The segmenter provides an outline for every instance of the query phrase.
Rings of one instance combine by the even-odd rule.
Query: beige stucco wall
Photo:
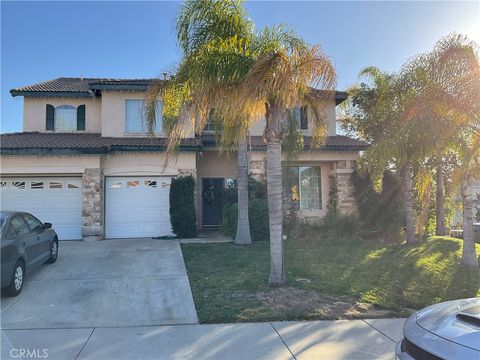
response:
[[[336,135],[336,122],[335,103],[333,99],[327,102],[325,100],[325,112],[327,121],[327,125],[328,135],[332,136]],[[250,133],[253,136],[262,136],[264,132],[266,124],[266,121],[264,117],[260,117],[255,120],[251,128]],[[313,133],[314,123],[313,116],[310,114],[308,117],[308,130],[302,130],[303,135],[307,136],[311,136]]]
[[[130,137],[135,136],[149,136],[145,134],[137,134],[125,133],[125,100],[130,99],[145,99],[145,92],[131,91],[132,92],[122,91],[102,91],[102,112],[101,116],[102,120],[102,135],[106,137],[122,137],[126,136]],[[194,137],[194,131],[193,127],[187,131],[185,137]],[[160,137],[165,136],[165,134],[160,133],[155,135]]]
[[[71,105],[77,107],[80,105],[86,105],[86,132],[99,133],[101,132],[101,98],[57,98],[45,97],[41,98],[33,97],[24,97],[23,131],[33,131],[46,132],[46,105],[50,104],[54,106],[67,105]]]
[[[86,155],[84,156],[0,156],[0,171],[1,175],[26,175],[30,174],[53,175],[79,175],[83,174],[86,168],[98,168],[100,165],[100,156],[95,156]]]
[[[193,152],[182,152],[177,155],[173,154],[169,156],[168,163],[166,153],[155,153],[119,153],[110,155],[102,159],[102,163],[103,175],[108,176],[139,175],[157,176],[164,175],[174,176],[178,174],[179,169],[196,169],[196,154]]]

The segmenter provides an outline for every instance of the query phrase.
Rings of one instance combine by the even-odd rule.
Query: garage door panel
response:
[[[60,240],[64,240],[81,239],[82,205],[81,179],[68,177],[53,177],[49,178],[43,177],[12,177],[10,178],[1,178],[1,210],[10,210],[23,211],[31,213],[43,222],[51,222],[58,235]],[[34,188],[39,186],[42,188]]]
[[[138,237],[144,237],[167,236],[172,235],[171,226],[169,216],[169,187],[171,179],[167,177],[106,177],[106,200],[105,209],[106,219],[106,238]]]

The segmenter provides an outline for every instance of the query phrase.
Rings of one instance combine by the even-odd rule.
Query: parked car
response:
[[[42,223],[32,215],[24,212],[2,211],[0,215],[1,255],[1,282],[2,294],[10,296],[16,296],[21,292],[26,274],[31,272],[46,262],[53,263],[57,260],[58,252],[58,238],[56,233],[50,223]]]
[[[421,310],[406,320],[403,330],[404,338],[397,346],[395,353],[397,360],[413,360],[425,359],[429,360],[446,359],[480,359],[480,298],[467,299],[450,301],[434,305]]]

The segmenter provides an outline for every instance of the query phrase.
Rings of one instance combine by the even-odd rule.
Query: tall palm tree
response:
[[[246,18],[243,1],[224,1],[200,0],[186,2],[181,5],[177,27],[178,40],[185,55],[169,85],[159,85],[152,93],[152,99],[160,94],[164,100],[163,113],[169,138],[169,149],[174,149],[190,124],[199,129],[204,125],[207,111],[213,107],[223,123],[222,146],[236,146],[242,143],[254,119],[265,115],[266,121],[265,136],[267,144],[267,178],[269,213],[271,268],[269,280],[270,286],[281,286],[285,280],[283,260],[282,223],[283,219],[282,208],[281,144],[287,125],[287,111],[294,107],[306,104],[310,106],[316,126],[313,145],[320,145],[326,136],[325,123],[324,100],[334,96],[335,71],[331,63],[318,47],[310,47],[294,34],[281,27],[267,28],[259,33],[254,33],[252,24]],[[312,91],[312,86],[324,92]]]
[[[220,143],[222,150],[237,150],[238,218],[237,232],[235,236],[235,243],[241,245],[251,244],[251,239],[248,212],[248,167],[245,134],[249,121],[246,114],[237,113],[229,122],[222,118],[222,103],[218,100],[234,87],[244,72],[247,57],[245,52],[253,36],[253,26],[247,17],[241,2],[233,0],[221,1],[201,0],[203,1],[185,1],[180,7],[177,23],[177,38],[183,53],[183,58],[170,81],[157,83],[151,88],[147,110],[149,128],[154,124],[155,112],[154,100],[160,95],[164,101],[163,113],[170,140],[169,148],[174,149],[189,126],[201,132],[209,116],[214,110],[216,121],[222,125],[216,128],[216,138],[221,139]]]
[[[460,184],[461,189],[460,193],[462,201],[463,213],[463,240],[462,263],[468,266],[478,266],[477,253],[476,254],[473,226],[473,222],[472,183],[474,176],[480,174],[480,134],[473,134],[461,137],[457,143],[457,153],[460,157],[456,167],[454,176]]]
[[[380,184],[385,170],[393,165],[400,174],[402,181],[402,188],[405,212],[405,219],[406,239],[408,244],[416,243],[414,212],[413,183],[412,165],[416,162],[416,149],[411,140],[408,132],[404,130],[404,121],[401,115],[405,105],[406,97],[401,95],[403,91],[401,80],[397,74],[388,74],[375,67],[371,66],[362,70],[360,75],[370,80],[372,84],[353,87],[349,90],[355,106],[351,114],[351,122],[359,131],[359,135],[371,142],[372,146],[361,160],[362,164],[361,168],[370,173],[375,183]]]

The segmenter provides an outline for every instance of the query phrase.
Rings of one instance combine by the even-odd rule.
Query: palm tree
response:
[[[248,245],[252,243],[249,222],[249,211],[248,176],[249,178],[248,169],[248,159],[247,144],[245,139],[238,144],[238,156],[237,166],[238,172],[237,176],[238,180],[238,214],[237,229],[235,237],[235,243],[238,245]]]
[[[408,244],[416,243],[414,212],[413,181],[412,166],[417,160],[416,148],[410,136],[410,132],[406,131],[404,120],[401,115],[405,106],[406,96],[401,96],[404,92],[403,83],[397,74],[388,74],[375,67],[371,66],[362,70],[359,75],[365,77],[371,81],[371,85],[365,84],[351,88],[349,92],[352,96],[353,107],[350,111],[349,121],[363,139],[372,142],[372,147],[367,151],[361,161],[361,168],[370,173],[375,183],[380,184],[385,170],[392,166],[396,168],[402,179],[402,188],[405,212],[406,239]]]
[[[247,45],[253,36],[253,27],[247,17],[240,1],[186,1],[181,5],[177,22],[177,38],[183,53],[183,58],[170,82],[158,82],[151,89],[147,109],[147,121],[150,129],[154,123],[155,113],[154,101],[159,95],[164,101],[163,114],[167,131],[170,135],[169,149],[174,149],[189,126],[193,126],[198,131],[202,131],[208,118],[212,113],[211,109],[215,109],[215,121],[223,125],[215,128],[216,138],[220,140],[222,150],[234,150],[237,144],[238,223],[235,243],[239,245],[251,245],[251,239],[248,212],[248,174],[247,151],[245,139],[246,126],[249,122],[247,115],[238,113],[228,121],[222,118],[222,103],[218,100],[231,89],[245,71]]]
[[[463,239],[462,264],[469,266],[478,266],[477,253],[476,254],[473,224],[472,181],[475,175],[480,174],[480,134],[472,134],[468,136],[463,136],[457,144],[457,151],[459,158],[455,172],[456,178],[459,179],[461,190],[460,192],[462,201],[463,211]]]
[[[281,27],[267,28],[258,34],[254,33],[252,23],[247,21],[242,1],[223,1],[203,0],[199,1],[188,1],[182,4],[177,25],[177,34],[184,56],[169,85],[160,86],[152,92],[152,99],[160,94],[164,100],[163,113],[169,138],[169,149],[174,149],[188,126],[193,124],[199,130],[205,123],[205,114],[213,107],[223,121],[222,146],[237,146],[244,141],[247,132],[255,118],[266,116],[265,136],[267,144],[267,178],[269,213],[271,268],[269,280],[270,286],[281,286],[284,282],[282,227],[283,216],[282,209],[281,143],[286,129],[287,111],[294,107],[306,104],[310,106],[317,126],[314,135],[314,145],[320,145],[326,136],[325,125],[324,100],[334,96],[335,71],[329,60],[318,47],[309,47],[293,33]],[[312,86],[324,92],[312,91]]]

